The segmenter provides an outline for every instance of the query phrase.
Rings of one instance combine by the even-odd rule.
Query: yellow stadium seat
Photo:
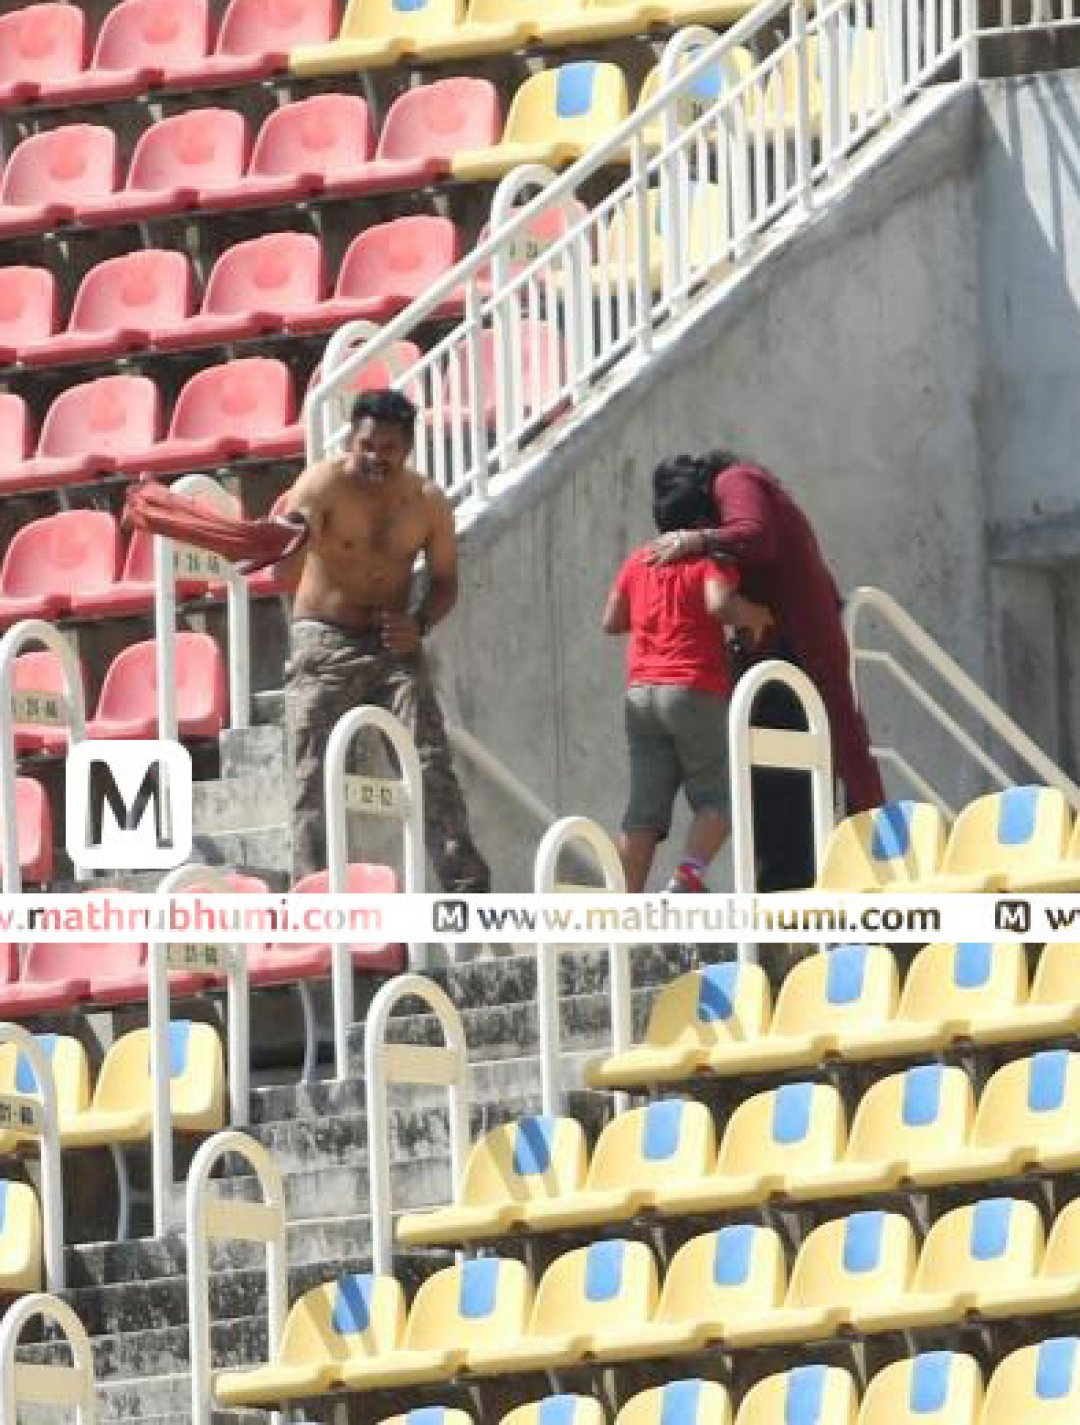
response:
[[[651,1010],[644,1042],[623,1053],[588,1065],[585,1079],[594,1088],[615,1088],[683,1080],[700,1071],[711,1049],[729,1043],[740,1044],[752,1041],[765,1032],[771,1016],[771,992],[765,972],[758,965],[727,961],[679,977],[660,992]]]
[[[997,1037],[1002,1041],[1071,1035],[1080,1031],[1080,942],[1053,942],[1045,945],[1040,954],[1028,1001],[1003,1018]],[[987,1034],[989,1027],[984,1024],[980,1034]]]
[[[984,1293],[979,1304],[980,1314],[989,1319],[1062,1311],[1075,1312],[1080,1304],[1080,1200],[1075,1199],[1059,1212],[1053,1223],[1038,1271],[1031,1280],[1003,1283],[998,1289]]]
[[[618,1333],[607,1333],[604,1350],[604,1361],[631,1361],[698,1351],[723,1342],[732,1327],[747,1315],[757,1319],[781,1305],[787,1280],[783,1244],[774,1229],[739,1223],[693,1238],[677,1250],[668,1269],[654,1319],[649,1324]]]
[[[521,1205],[522,1224],[530,1231],[567,1230],[582,1226],[624,1221],[649,1208],[668,1191],[669,1185],[696,1184],[710,1170],[716,1155],[715,1129],[711,1112],[704,1104],[669,1098],[619,1114],[604,1129],[597,1142],[583,1191]]]
[[[951,1351],[932,1351],[895,1362],[877,1373],[867,1386],[858,1418],[858,1425],[977,1425],[983,1397],[983,1380],[977,1360],[968,1355]]]
[[[607,1425],[605,1412],[598,1400],[578,1395],[560,1394],[520,1406],[502,1417],[500,1425]]]
[[[419,1407],[404,1414],[397,1415],[383,1420],[378,1425],[474,1425],[472,1417],[464,1410],[441,1407]],[[503,1425],[507,1425],[504,1418]]]
[[[1027,893],[1080,893],[1080,815],[1075,820],[1067,849],[1063,857],[1057,861],[1049,860],[1045,863],[1010,872],[1006,878],[1006,889]]]
[[[137,1028],[115,1041],[102,1064],[89,1109],[68,1117],[61,1125],[61,1141],[65,1148],[86,1148],[145,1141],[152,1130],[149,1030]],[[210,1024],[174,1020],[169,1026],[170,1096],[173,1130],[207,1134],[223,1127],[225,1119],[224,1057],[220,1037]]]
[[[615,1425],[732,1425],[731,1402],[725,1387],[715,1382],[688,1378],[641,1391],[627,1402],[616,1417]]]
[[[405,1325],[405,1296],[399,1283],[392,1277],[367,1274],[349,1274],[306,1291],[293,1305],[285,1322],[279,1359],[260,1366],[214,1373],[215,1402],[222,1407],[271,1406],[324,1392],[336,1381],[338,1369],[345,1360],[367,1357],[383,1360],[399,1348]]]
[[[466,182],[496,180],[521,164],[536,163],[558,168],[574,161],[590,148],[605,138],[628,116],[628,101],[625,77],[620,66],[604,62],[580,61],[534,73],[519,86],[511,103],[501,143],[489,148],[459,152],[453,160],[453,177]]]
[[[498,1237],[521,1226],[523,1210],[530,1203],[564,1198],[584,1188],[587,1163],[587,1147],[583,1130],[577,1120],[532,1115],[512,1124],[500,1125],[473,1145],[464,1169],[459,1201],[452,1206],[429,1212],[404,1214],[398,1221],[397,1236],[402,1244],[431,1246]]]
[[[56,1093],[58,1117],[61,1130],[71,1117],[85,1111],[90,1104],[90,1074],[86,1050],[78,1040],[71,1036],[51,1034],[34,1036],[50,1060]],[[0,1044],[0,1095],[15,1094],[37,1094],[37,1084],[27,1057],[18,1052],[15,1043]],[[21,1145],[32,1140],[34,1135],[18,1128],[0,1129],[0,1156],[14,1152]]]
[[[783,1308],[756,1318],[748,1314],[726,1334],[725,1343],[733,1347],[765,1345],[826,1337],[851,1324],[857,1314],[868,1311],[876,1304],[901,1300],[909,1287],[918,1253],[911,1224],[899,1215],[870,1210],[824,1223],[809,1232],[796,1258]]]
[[[960,1067],[933,1064],[917,1066],[874,1082],[858,1104],[843,1160],[818,1172],[804,1172],[787,1187],[794,1200],[810,1200],[826,1196],[856,1195],[893,1190],[907,1181],[918,1181],[921,1168],[942,1172],[941,1163],[964,1153],[976,1114],[971,1080]]]
[[[535,7],[526,0],[470,0],[464,21],[453,30],[424,37],[423,56],[425,62],[438,63],[460,59],[469,59],[516,50],[535,39],[540,23]],[[568,11],[576,14],[579,0],[556,0],[545,13]]]
[[[449,1379],[461,1368],[470,1347],[482,1345],[488,1349],[511,1348],[525,1329],[533,1299],[532,1284],[526,1267],[519,1261],[488,1257],[468,1260],[435,1273],[422,1283],[410,1308],[401,1348],[383,1356],[350,1357],[339,1366],[337,1375],[342,1385],[351,1390],[373,1390]]]
[[[838,1367],[813,1364],[796,1367],[785,1372],[766,1377],[749,1390],[743,1400],[736,1418],[736,1425],[789,1425],[796,1420],[801,1425],[855,1425],[858,1405],[855,1383],[848,1372]]]
[[[903,883],[923,880],[937,871],[943,857],[946,841],[946,823],[940,811],[932,804],[909,801],[896,801],[846,818],[835,827],[829,837],[815,885],[819,889],[834,891],[879,891]]]
[[[463,19],[463,0],[350,0],[337,38],[330,42],[297,47],[290,52],[289,65],[292,72],[300,76],[321,77],[396,64],[407,55],[423,55],[427,37],[436,39],[454,31]]]
[[[999,1364],[988,1384],[980,1425],[1058,1425],[1075,1425],[1080,1416],[1080,1338],[1069,1336],[1054,1338],[1014,1351]]]
[[[26,1183],[0,1180],[0,1294],[12,1294],[40,1290],[42,1285],[43,1264],[42,1218],[39,1201],[35,1190]]]
[[[718,184],[698,183],[690,189],[684,223],[685,266],[688,276],[696,276],[706,269],[715,274],[726,265],[730,226],[725,192]],[[632,208],[625,205],[611,217],[603,243],[607,263],[594,271],[594,286],[602,291],[619,281],[619,273],[624,272],[632,277],[636,269],[638,251],[636,222],[631,221]],[[648,193],[649,237],[649,281],[653,290],[659,289],[663,282],[666,230],[660,192],[652,190]]]
[[[709,65],[688,84],[676,104],[676,120],[678,128],[687,128],[716,103],[721,94],[742,82],[755,69],[755,61],[749,50],[740,46],[727,51],[719,60]],[[661,86],[661,65],[657,64],[648,73],[639,95],[637,107],[642,108],[658,93]],[[653,149],[659,147],[664,143],[663,124],[657,119],[646,128],[646,144]],[[698,56],[701,47],[691,46],[684,67],[688,67]]]
[[[608,1238],[564,1254],[551,1263],[538,1286],[527,1333],[519,1331],[513,1341],[497,1340],[485,1345],[471,1344],[466,1357],[469,1372],[484,1375],[555,1369],[602,1356],[605,1334],[618,1338],[645,1326],[655,1311],[658,1293],[657,1270],[653,1254],[644,1243]]]
[[[1058,789],[1036,786],[1017,786],[976,799],[961,811],[950,834],[939,873],[902,889],[920,892],[973,892],[1002,889],[1011,879],[1062,861],[1071,830],[1071,813],[1064,795]]]
[[[923,947],[916,955],[906,976],[895,1020],[887,1026],[846,1032],[840,1037],[839,1052],[847,1060],[864,1060],[907,1054],[940,1051],[957,1042],[968,1040],[981,1041],[981,1024],[991,1026],[1027,1000],[1028,978],[1024,945],[1016,942],[972,942],[956,944],[940,942]]]
[[[924,1326],[951,1324],[980,1309],[983,1296],[1031,1284],[1044,1250],[1045,1238],[1041,1216],[1033,1203],[1000,1196],[949,1211],[930,1228],[920,1254],[912,1288],[892,1301],[880,1300],[855,1311],[853,1321],[856,1328],[868,1332],[913,1329]]]
[[[657,1207],[665,1216],[722,1211],[727,1207],[756,1205],[785,1191],[805,1173],[822,1172],[841,1160],[847,1135],[844,1107],[838,1091],[830,1084],[792,1083],[750,1097],[736,1108],[727,1122],[714,1173],[686,1185],[674,1184],[657,1195]]]
[[[537,37],[547,44],[592,44],[615,38],[640,35],[649,29],[666,23],[668,7],[663,0],[583,0],[579,10],[573,13],[558,13],[549,21],[546,12],[539,28]]]

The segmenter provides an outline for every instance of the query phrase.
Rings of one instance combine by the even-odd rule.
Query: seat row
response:
[[[1051,1049],[1007,1064],[993,1074],[976,1104],[972,1081],[959,1066],[921,1065],[879,1080],[860,1098],[849,1129],[843,1098],[832,1084],[796,1082],[748,1097],[728,1117],[719,1146],[712,1113],[702,1104],[676,1099],[659,1100],[617,1116],[604,1128],[589,1161],[581,1126],[572,1119],[532,1117],[494,1129],[473,1146],[452,1206],[401,1216],[396,1227],[402,1245],[430,1246],[556,1231],[576,1231],[653,1214],[673,1218],[756,1208],[779,1199],[807,1202],[987,1180],[1026,1172],[1067,1172],[1080,1166],[1080,1054]]]
[[[829,1058],[854,1063],[944,1051],[959,1044],[989,1045],[1071,1035],[1080,1031],[1080,945],[1056,941],[1042,949],[1034,979],[1029,979],[1026,948],[1018,942],[936,942],[917,950],[901,986],[897,959],[887,946],[850,945],[819,951],[798,962],[786,974],[773,1005],[769,980],[759,965],[729,961],[687,973],[661,990],[652,1007],[642,1044],[588,1065],[585,1076],[592,1087],[626,1088],[644,1084],[681,1081],[699,1074],[719,1076],[810,1068]]]
[[[1080,1338],[1061,1336],[1026,1346],[1004,1357],[985,1385],[982,1367],[973,1356],[958,1351],[932,1351],[899,1360],[875,1372],[859,1402],[857,1389],[849,1373],[840,1367],[810,1364],[765,1377],[744,1394],[737,1410],[730,1390],[716,1381],[688,1378],[653,1387],[634,1395],[617,1414],[613,1425],[1012,1425],[1021,1420],[1032,1425],[1070,1425],[1080,1411]],[[607,1416],[598,1399],[563,1393],[523,1405],[502,1416],[499,1425],[606,1425]],[[473,1425],[472,1417],[462,1409],[423,1407],[382,1421],[379,1425]]]
[[[339,1388],[363,1391],[562,1369],[585,1364],[605,1365],[756,1348],[954,1325],[968,1318],[994,1320],[1076,1309],[1080,1296],[1080,1201],[1060,1212],[1047,1242],[1040,1212],[1031,1202],[999,1196],[954,1209],[932,1224],[921,1246],[907,1217],[880,1211],[861,1212],[820,1224],[805,1237],[789,1273],[782,1237],[771,1226],[729,1225],[693,1238],[678,1248],[661,1280],[655,1255],[644,1242],[612,1237],[564,1252],[548,1266],[535,1288],[526,1265],[512,1258],[483,1257],[440,1270],[425,1280],[406,1314],[401,1286],[392,1276],[352,1276],[305,1292],[289,1313],[279,1360],[255,1368],[223,1371],[215,1379],[216,1402],[223,1407],[266,1406]]]

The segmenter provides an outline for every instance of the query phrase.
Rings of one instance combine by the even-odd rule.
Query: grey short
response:
[[[625,721],[630,760],[630,795],[622,830],[654,832],[662,838],[669,832],[674,802],[681,786],[693,811],[711,810],[727,817],[729,806],[727,731],[727,698],[683,686],[633,685],[628,689],[625,702]]]

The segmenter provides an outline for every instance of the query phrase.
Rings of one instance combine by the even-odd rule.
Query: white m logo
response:
[[[88,869],[166,869],[180,864],[190,856],[192,840],[192,776],[190,754],[181,744],[167,741],[101,741],[82,741],[70,750],[66,764],[66,847],[74,863]]]

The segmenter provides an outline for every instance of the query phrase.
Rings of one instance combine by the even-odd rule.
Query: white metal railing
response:
[[[564,817],[549,828],[537,847],[534,870],[534,891],[539,894],[587,889],[559,882],[558,862],[569,847],[586,848],[598,861],[606,892],[625,893],[624,871],[616,847],[601,826],[583,816]],[[538,942],[536,949],[537,996],[539,1025],[542,1110],[546,1115],[558,1115],[562,1110],[561,1041],[559,1006],[558,965],[561,946]],[[629,944],[613,941],[608,948],[611,1015],[611,1052],[617,1054],[629,1048],[632,1038],[632,1013]],[[618,1109],[627,1106],[625,1096],[618,1096]]]
[[[367,705],[349,710],[336,722],[328,741],[324,767],[329,892],[338,895],[347,891],[349,810],[400,821],[403,841],[403,892],[422,893],[425,888],[425,854],[422,775],[417,751],[411,734],[399,720],[383,708]],[[352,949],[348,942],[335,942],[332,947],[332,983],[335,1072],[339,1080],[349,1076],[348,1033],[354,1014]],[[387,779],[349,774],[346,769],[349,751],[355,737],[369,729],[378,733],[398,759],[400,778]]]
[[[288,1307],[287,1238],[284,1192],[280,1170],[270,1152],[253,1138],[237,1131],[222,1131],[202,1144],[192,1160],[187,1183],[185,1210],[188,1290],[188,1313],[191,1357],[191,1425],[211,1425],[214,1409],[209,1274],[212,1242],[259,1242],[264,1245],[267,1282],[268,1360],[278,1359]],[[261,1192],[259,1202],[211,1193],[211,1174],[221,1159],[232,1153],[245,1159]],[[281,1421],[279,1412],[271,1412],[272,1421]]]
[[[1000,788],[1013,785],[1016,780],[983,745],[986,730],[990,731],[1038,781],[1061,789],[1075,810],[1080,811],[1080,789],[890,594],[870,585],[856,589],[845,602],[845,622],[851,650],[852,674],[856,688],[865,694],[866,673],[872,669],[883,674],[923,709],[944,734]],[[908,653],[918,658],[982,725],[977,735],[969,731],[893,652],[870,646],[870,625],[875,622],[886,627]],[[956,810],[920,770],[894,747],[874,747],[878,760],[890,764],[919,795],[931,800],[952,817]]]
[[[179,544],[165,536],[154,536],[154,591],[158,720],[160,739],[177,739],[176,676],[176,584],[179,579],[220,580],[226,584],[226,601],[229,680],[229,726],[242,729],[250,726],[250,599],[247,581],[233,563],[205,549]],[[235,518],[241,512],[239,500],[207,475],[195,474],[182,478],[172,486],[173,493],[203,500]]]
[[[9,1308],[0,1325],[0,1421],[5,1425],[17,1425],[21,1403],[33,1407],[74,1407],[76,1425],[95,1425],[97,1417],[92,1349],[85,1327],[70,1306],[56,1296],[45,1293],[34,1293],[20,1298]],[[27,1323],[38,1316],[50,1321],[60,1332],[72,1355],[72,1363],[41,1364],[18,1360],[17,1353],[19,1339]]]
[[[373,1271],[378,1275],[393,1272],[392,1198],[390,1152],[391,1148],[388,1091],[391,1084],[445,1086],[448,1094],[451,1179],[455,1193],[459,1187],[470,1136],[470,1104],[469,1069],[464,1028],[459,1014],[443,988],[421,975],[403,974],[386,983],[373,999],[365,1023],[365,1072]],[[393,1010],[400,1001],[418,997],[435,1016],[445,1038],[442,1047],[386,1042],[386,1033]]]
[[[1070,0],[1039,0],[1026,18],[1007,0],[999,21],[982,30],[975,0],[765,0],[717,39],[698,29],[676,35],[665,50],[659,88],[620,126],[558,177],[529,173],[541,192],[518,207],[523,179],[515,176],[496,208],[490,237],[369,340],[343,330],[329,346],[320,383],[306,404],[308,457],[321,458],[344,438],[340,396],[368,364],[388,360],[443,303],[460,300],[463,320],[396,378],[425,411],[416,449],[419,467],[457,500],[481,499],[553,419],[591,397],[599,381],[621,362],[630,371],[647,359],[662,328],[749,256],[781,217],[795,222],[809,211],[856,147],[892,121],[933,80],[976,77],[978,37],[1018,29],[1080,25]],[[721,79],[715,99],[701,99],[702,79],[716,73]],[[583,213],[573,205],[601,190]]]
[[[15,724],[67,727],[69,747],[85,738],[85,706],[82,676],[76,653],[61,631],[47,621],[32,619],[18,622],[0,638],[0,806],[2,814],[2,888],[5,894],[21,891],[16,803],[17,756],[15,742]],[[58,657],[65,685],[63,694],[42,690],[13,692],[14,660],[32,645],[41,645]]]
[[[0,1123],[4,1129],[15,1129],[32,1137],[37,1143],[40,1162],[40,1187],[43,1230],[43,1250],[46,1286],[49,1292],[61,1291],[65,1286],[63,1193],[60,1138],[55,1080],[50,1059],[42,1046],[24,1027],[10,1023],[0,1023],[0,1045],[13,1044],[16,1054],[16,1086],[18,1081],[18,1059],[25,1056],[37,1086],[35,1092],[21,1092],[0,1096]]]

